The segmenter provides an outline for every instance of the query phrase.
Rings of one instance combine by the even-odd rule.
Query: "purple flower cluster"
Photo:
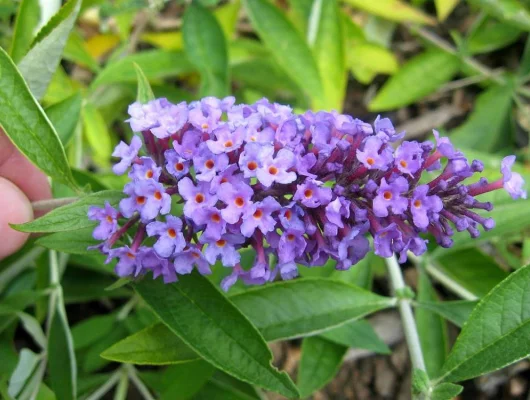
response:
[[[221,284],[225,291],[239,279],[248,284],[261,284],[272,280],[279,274],[284,280],[297,276],[297,265],[322,266],[330,259],[336,260],[336,269],[346,270],[364,258],[371,248],[367,235],[372,235],[374,252],[383,258],[398,253],[403,263],[408,250],[419,256],[426,251],[426,240],[420,234],[430,234],[440,246],[451,247],[453,232],[467,230],[473,238],[479,235],[478,225],[487,230],[494,228],[493,220],[477,214],[475,210],[492,210],[492,203],[476,200],[477,195],[504,187],[514,198],[526,197],[521,176],[511,170],[515,157],[506,157],[502,164],[502,178],[491,183],[483,178],[471,185],[463,182],[484,168],[477,160],[470,163],[448,140],[435,133],[436,144],[402,141],[395,150],[392,144],[401,140],[404,134],[396,133],[390,120],[377,118],[373,126],[350,116],[331,112],[306,112],[298,116],[289,107],[261,100],[251,105],[235,105],[232,97],[221,99],[209,97],[196,102],[173,104],[164,99],[153,100],[147,104],[134,103],[129,108],[131,129],[143,136],[134,136],[130,145],[120,142],[113,154],[121,159],[114,167],[115,174],[129,173],[130,182],[123,188],[126,195],[117,210],[106,204],[104,208],[91,207],[88,217],[99,222],[93,237],[104,241],[97,247],[111,259],[118,258],[116,269],[119,276],[136,276],[151,270],[155,277],[162,275],[165,282],[177,281],[177,274],[188,274],[195,268],[202,274],[210,274],[212,265],[219,261],[232,271]],[[252,247],[256,259],[251,267],[243,268],[239,250]],[[146,156],[138,154],[145,145]]]

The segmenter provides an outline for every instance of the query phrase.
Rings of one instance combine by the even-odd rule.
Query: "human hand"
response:
[[[43,200],[51,197],[51,191],[46,176],[32,164],[20,153],[0,128],[0,260],[15,252],[24,244],[29,234],[16,231],[9,226],[10,223],[24,223],[33,219],[32,201]]]

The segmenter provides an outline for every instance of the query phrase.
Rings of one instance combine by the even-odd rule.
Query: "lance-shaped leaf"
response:
[[[301,35],[281,11],[267,0],[245,0],[246,9],[253,25],[264,43],[278,63],[284,70],[312,100],[314,108],[321,108],[324,92],[319,71],[310,49]]]
[[[89,207],[93,205],[102,207],[107,200],[111,205],[116,206],[124,196],[122,192],[109,190],[99,192],[85,196],[76,202],[54,209],[42,217],[28,223],[12,226],[16,229],[23,232],[56,232],[76,230],[93,226],[95,222],[88,219],[87,214]]]
[[[35,30],[39,22],[41,15],[41,8],[38,0],[22,0],[19,4],[11,43],[10,54],[14,62],[18,62],[26,53],[29,49],[36,33]]]
[[[72,176],[63,147],[55,130],[39,104],[32,95],[18,70],[4,50],[0,48],[0,124],[3,130],[19,150],[24,155],[39,168],[51,177],[74,188],[76,184]]]
[[[38,100],[43,96],[61,59],[64,48],[69,35],[74,25],[81,6],[81,0],[69,0],[39,33],[32,47],[20,62],[19,67],[22,74],[26,80],[31,91]]]
[[[456,382],[469,379],[499,369],[528,356],[530,352],[530,291],[530,265],[512,273],[483,298],[473,311],[460,334],[445,363],[438,382]]]
[[[480,10],[485,12],[502,20],[510,23],[514,26],[530,31],[530,13],[521,0],[498,0],[494,1],[488,0],[469,0],[469,2],[480,7]]]
[[[431,301],[419,301],[415,303],[418,307],[433,311],[450,321],[459,327],[462,327],[469,317],[472,311],[478,302],[477,301],[459,300],[454,301],[439,302]]]
[[[72,138],[81,114],[82,97],[80,93],[75,93],[75,94],[58,103],[46,108],[45,112],[55,128],[63,145],[66,146]]]
[[[196,66],[201,75],[201,84],[200,93],[201,97],[206,96],[211,96],[224,97],[229,93],[228,60],[227,47],[224,34],[216,18],[205,8],[196,2],[194,2],[188,7],[184,16],[182,29],[185,49],[190,61]]]
[[[147,103],[155,98],[154,94],[147,78],[142,70],[138,64],[134,63],[134,65],[137,75],[137,101],[143,104]]]
[[[162,321],[192,349],[204,359],[216,367],[239,379],[279,393],[287,397],[296,397],[299,393],[287,374],[280,372],[271,365],[272,355],[263,338],[246,317],[205,278],[195,272],[190,275],[184,276],[176,284],[165,284],[160,281],[145,279],[134,285],[136,290]]]
[[[407,4],[403,1],[397,0],[379,0],[375,1],[357,0],[345,0],[346,3],[374,15],[397,22],[412,22],[422,24],[434,24],[435,22],[433,18],[425,14],[419,10]]]

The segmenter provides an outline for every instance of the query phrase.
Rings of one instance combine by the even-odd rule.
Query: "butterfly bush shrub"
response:
[[[396,132],[390,120],[378,117],[372,125],[350,116],[332,112],[306,112],[298,115],[289,107],[263,99],[253,104],[235,104],[233,96],[222,99],[207,97],[197,102],[173,104],[164,99],[153,100],[146,104],[136,102],[129,107],[131,129],[142,136],[134,136],[130,144],[120,142],[112,155],[121,159],[112,169],[119,175],[127,173],[130,179],[123,191],[126,196],[116,210],[107,203],[103,208],[90,207],[88,217],[99,222],[93,233],[94,238],[103,241],[96,248],[108,256],[107,261],[117,258],[116,272],[120,276],[138,276],[152,270],[155,278],[161,275],[166,283],[177,281],[179,274],[189,274],[195,267],[202,275],[211,273],[211,268],[218,260],[232,272],[220,283],[225,291],[239,279],[248,284],[263,284],[276,278],[291,279],[298,275],[297,264],[318,268],[333,258],[339,271],[349,269],[367,255],[371,247],[367,235],[373,236],[373,251],[381,258],[399,254],[399,262],[405,262],[408,250],[418,256],[426,252],[428,239],[433,238],[441,247],[452,247],[454,232],[467,230],[473,238],[480,236],[479,225],[486,230],[494,229],[494,221],[477,213],[478,210],[492,211],[492,203],[479,200],[481,194],[503,188],[514,198],[526,197],[521,176],[511,170],[516,156],[504,157],[499,180],[490,183],[484,178],[466,182],[484,168],[479,160],[470,161],[445,138],[434,131],[435,142],[401,141],[405,134]],[[250,247],[257,255],[251,268],[242,267],[239,250]],[[183,204],[183,213],[175,212],[177,204]],[[132,236],[130,243],[123,240]]]

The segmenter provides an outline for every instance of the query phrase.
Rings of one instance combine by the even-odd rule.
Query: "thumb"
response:
[[[15,185],[10,181],[0,176],[0,260],[15,252],[23,245],[28,238],[29,234],[13,230],[9,225],[11,223],[24,223],[33,219],[33,212],[30,202],[24,193]]]

